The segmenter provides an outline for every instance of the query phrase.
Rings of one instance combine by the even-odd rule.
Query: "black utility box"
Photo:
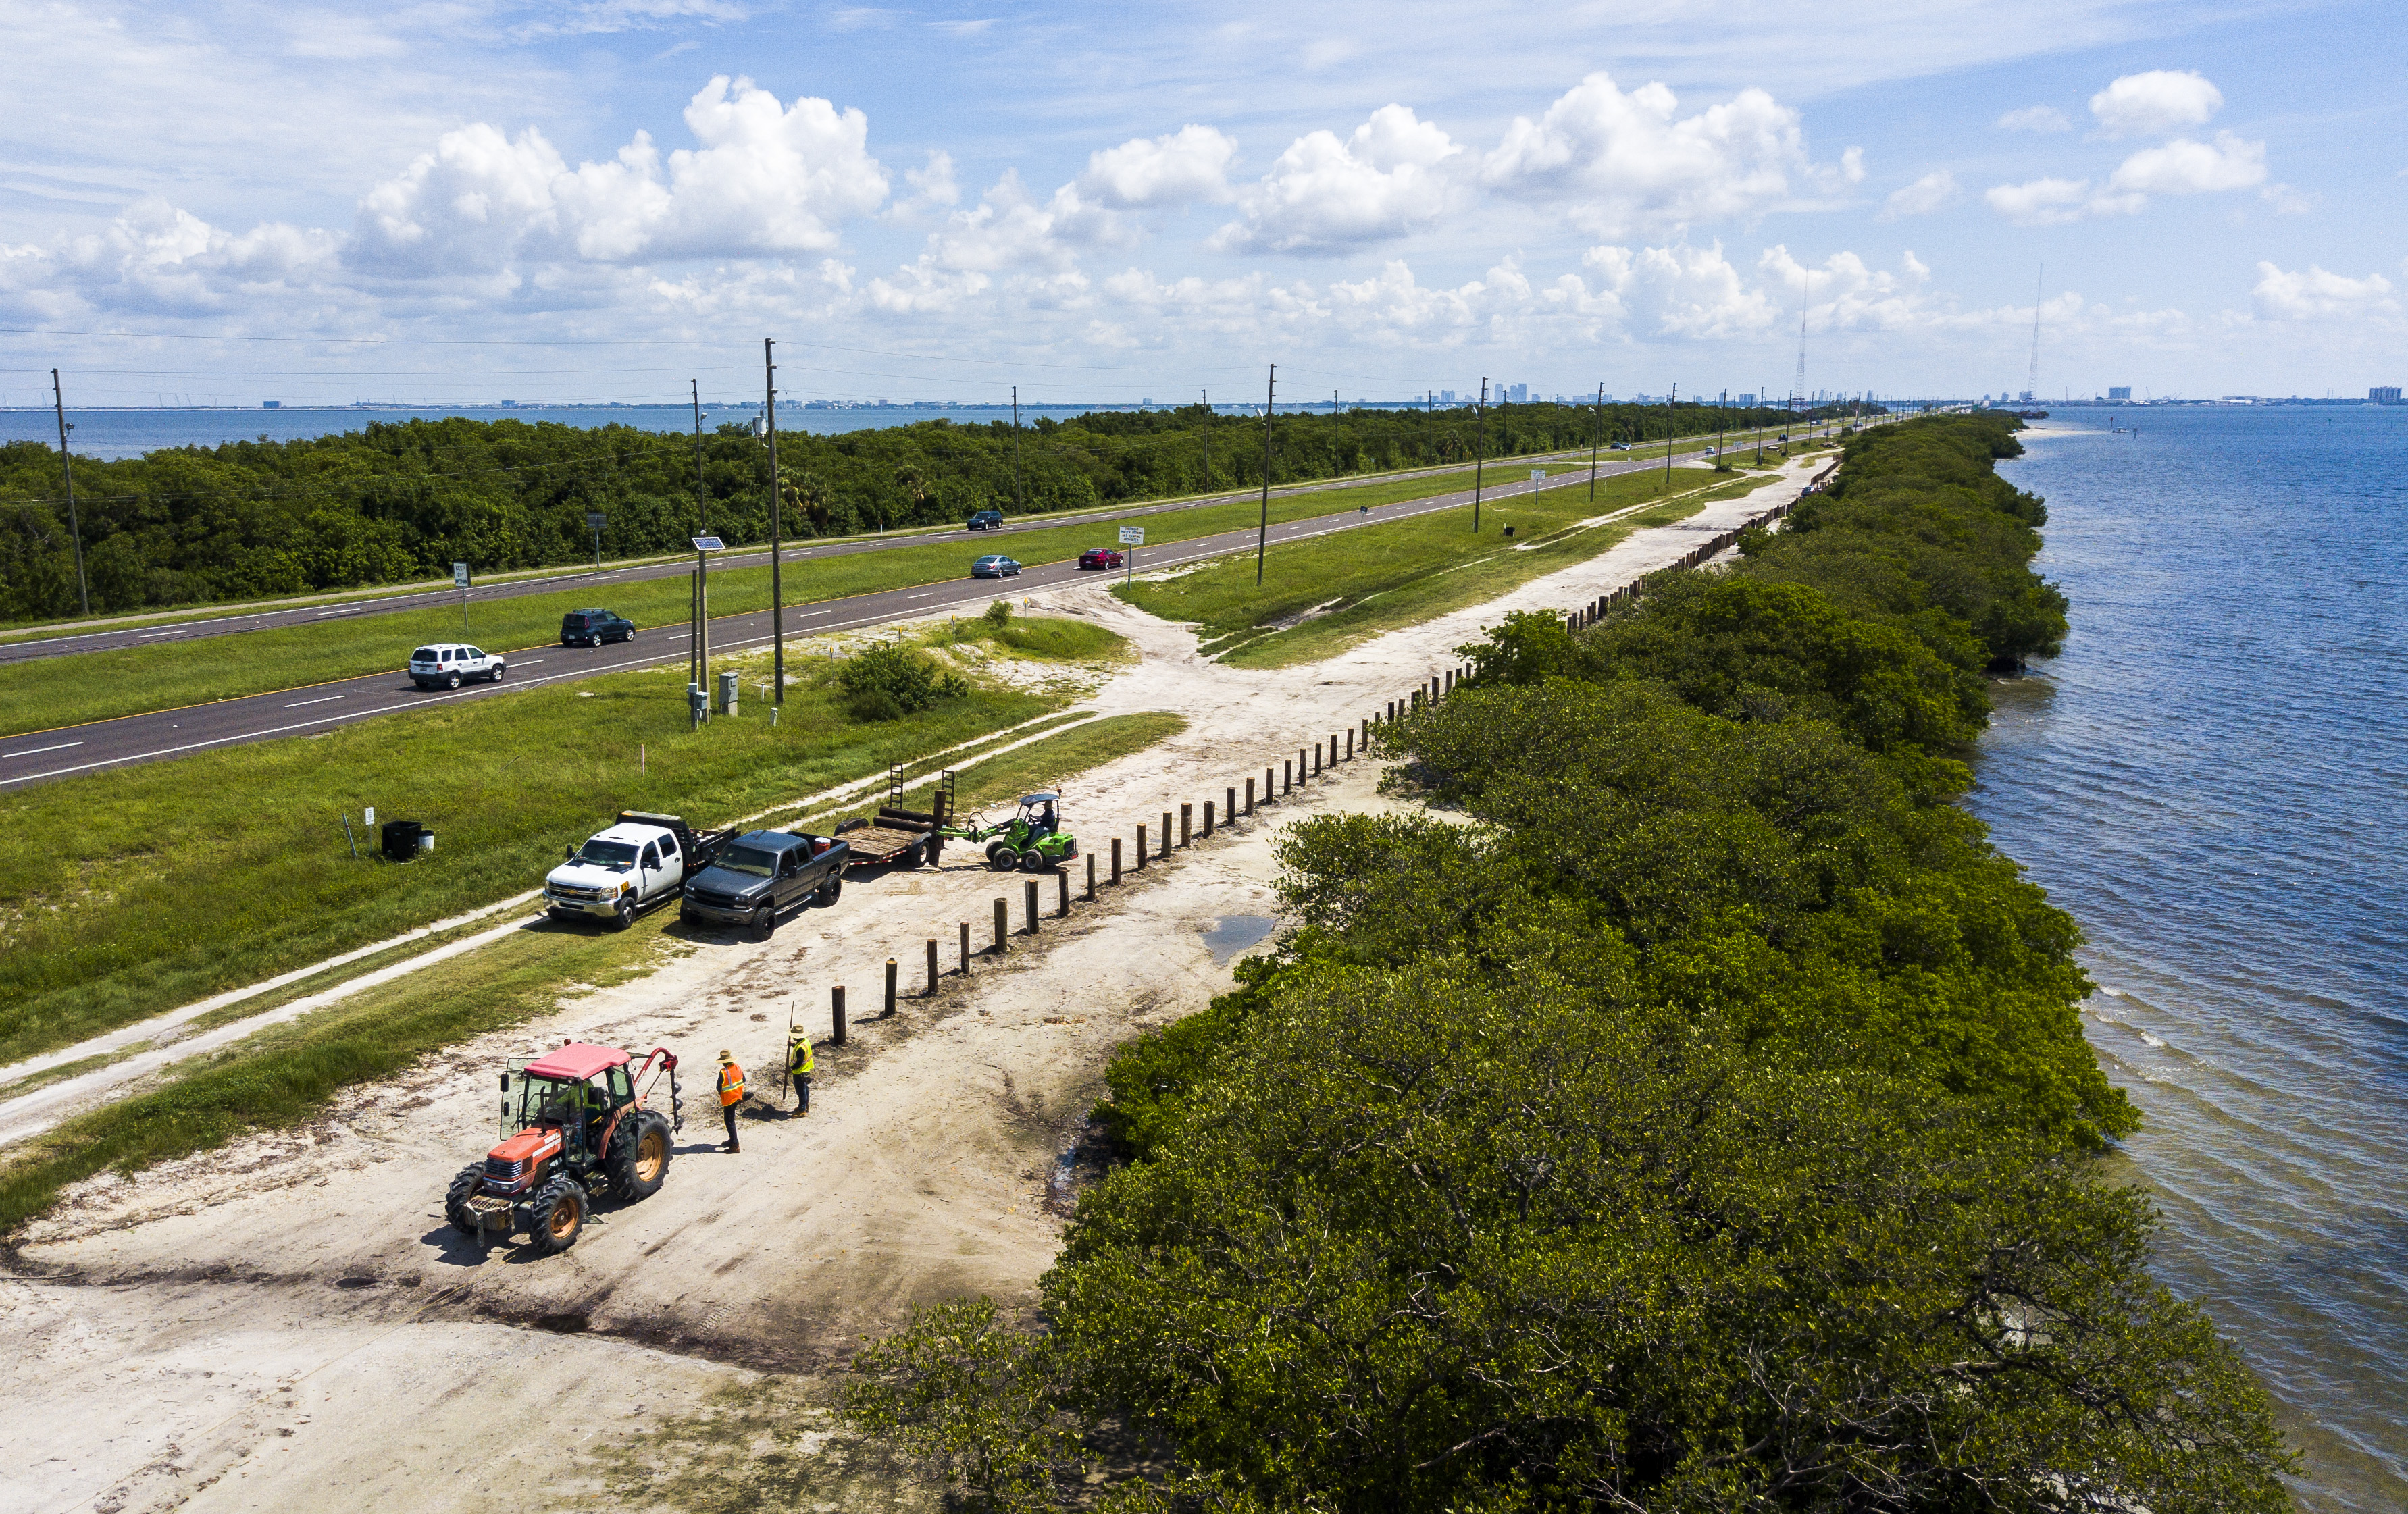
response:
[[[384,822],[381,827],[381,850],[387,859],[396,863],[408,861],[416,855],[420,847],[420,837],[424,829],[422,823],[414,821],[395,821]]]

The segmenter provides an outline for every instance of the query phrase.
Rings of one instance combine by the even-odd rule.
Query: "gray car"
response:
[[[1016,560],[999,554],[980,557],[973,562],[972,574],[974,578],[1019,577],[1023,565]]]

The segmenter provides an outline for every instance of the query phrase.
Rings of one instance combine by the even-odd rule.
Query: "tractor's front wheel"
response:
[[[552,1178],[531,1207],[530,1232],[538,1253],[547,1255],[564,1251],[577,1243],[586,1220],[586,1192],[581,1186],[565,1175]]]
[[[636,1202],[654,1194],[664,1183],[671,1154],[668,1123],[662,1116],[648,1110],[623,1117],[612,1137],[607,1168],[614,1194],[623,1202]]]
[[[480,1162],[464,1168],[452,1181],[447,1192],[445,1212],[450,1223],[464,1234],[476,1235],[481,1230],[476,1215],[468,1207],[468,1202],[476,1193],[484,1177],[484,1165]]]
[[[1020,855],[1007,843],[998,843],[988,850],[987,858],[991,869],[997,872],[1010,872],[1016,870],[1020,863]]]

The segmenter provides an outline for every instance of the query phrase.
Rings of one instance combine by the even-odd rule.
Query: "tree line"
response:
[[[1924,419],[1853,438],[1835,483],[1726,572],[1669,573],[1598,624],[1516,614],[1469,648],[1470,683],[1380,732],[1391,785],[1455,812],[1319,816],[1289,825],[1278,850],[1291,934],[1240,970],[1240,989],[1117,1054],[1101,1111],[1126,1159],[1082,1198],[1028,1321],[979,1299],[936,1307],[858,1358],[847,1414],[939,1464],[970,1501],[999,1508],[1285,1510],[2277,1511],[2288,1464],[2262,1391],[2205,1315],[2150,1278],[2151,1206],[2096,1163],[2138,1120],[2084,1041],[2076,929],[1959,805],[1988,705],[1983,670],[2055,649],[2065,603],[2029,566],[2045,510],[1991,471],[2019,450],[2011,418]]]
[[[169,449],[125,460],[76,459],[77,515],[94,611],[237,600],[426,579],[465,560],[480,574],[574,564],[593,550],[586,512],[605,513],[604,551],[632,557],[681,550],[702,526],[738,545],[767,541],[770,528],[767,450],[743,426],[725,423],[702,438],[628,427],[447,418],[376,423],[335,436]],[[961,520],[980,508],[1052,512],[1263,483],[1263,422],[1192,407],[1039,419],[1018,432],[1007,421],[961,425],[943,420],[824,436],[781,432],[779,487],[784,533],[796,538]],[[1787,411],[1533,404],[1426,411],[1369,409],[1275,417],[1269,461],[1273,483],[1555,450],[1790,421]],[[67,617],[78,607],[74,549],[57,451],[36,441],[0,445],[0,621]]]

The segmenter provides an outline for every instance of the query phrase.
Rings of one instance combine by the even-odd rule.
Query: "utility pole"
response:
[[[774,339],[765,338],[765,415],[769,470],[773,632],[773,704],[782,706],[783,670],[781,567],[782,539],[781,534],[782,494],[778,470],[775,416],[775,367],[773,358]]]
[[[55,405],[66,497],[70,517],[70,535],[77,575],[80,613],[90,615],[89,594],[81,551],[79,524],[74,493],[67,436],[70,427],[64,418],[63,392],[58,369],[52,368]]]
[[[708,630],[708,555],[697,547],[695,574],[694,639],[696,685],[708,699],[710,670]],[[697,536],[707,536],[707,490],[704,478],[702,417],[698,396],[698,379],[691,380],[695,443],[695,454],[697,486]]]
[[[1593,432],[1591,476],[1589,482],[1589,502],[1594,505],[1598,467],[1598,450],[1601,439],[1603,425],[1602,404],[1602,385],[1600,380],[1598,387]]]
[[[1717,405],[1717,445],[1715,453],[1716,468],[1720,469],[1725,460],[1724,452],[1727,436],[1727,412],[1728,393],[1727,388],[1719,393]]]
[[[1203,412],[1203,462],[1201,489],[1209,493],[1211,488],[1210,463],[1210,446],[1211,413],[1209,397],[1209,388],[1200,391]]]
[[[1668,400],[1668,435],[1665,462],[1665,485],[1670,488],[1674,440],[1677,430],[1676,407],[1677,402],[1677,382],[1672,385]]]
[[[1276,364],[1269,364],[1265,412],[1265,455],[1260,521],[1258,527],[1257,586],[1261,586],[1264,577],[1264,564],[1267,548],[1268,515],[1272,463],[1272,417],[1275,405]]]
[[[1025,515],[1025,494],[1022,478],[1020,438],[1020,425],[1016,384],[1011,387],[1012,432],[1012,448],[1015,491],[1015,513]]]
[[[1484,408],[1488,379],[1484,376],[1476,409],[1475,440],[1475,493],[1472,532],[1478,535],[1484,465]]]

